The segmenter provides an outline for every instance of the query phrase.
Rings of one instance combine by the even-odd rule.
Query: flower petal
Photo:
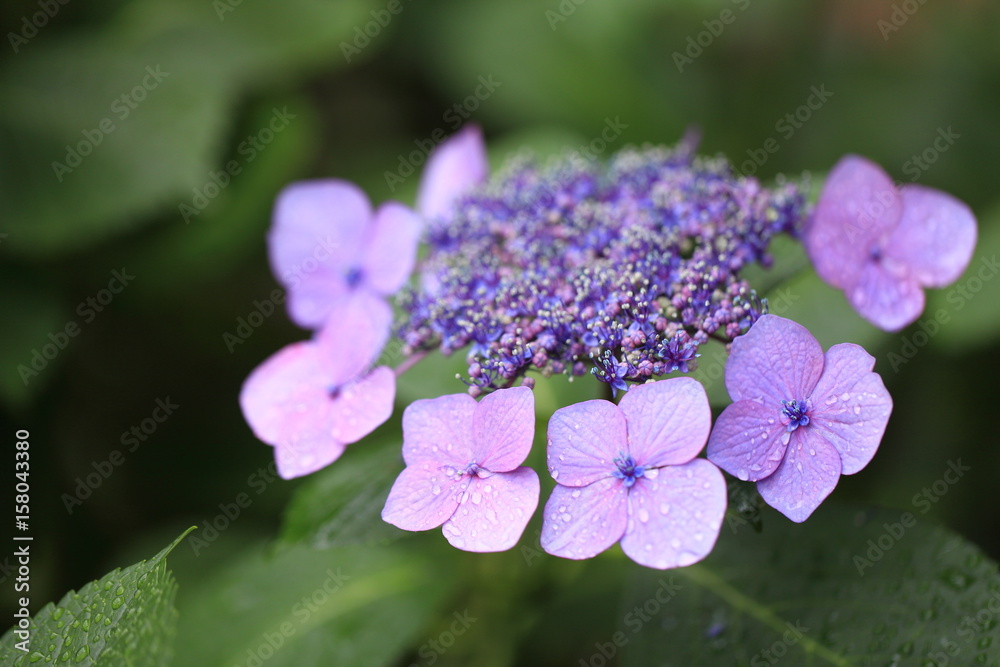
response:
[[[534,412],[534,396],[532,390],[526,387],[518,387],[498,390],[484,397],[478,404],[473,416],[473,459],[481,466],[498,473],[512,470],[524,462],[531,448],[534,436],[535,417]]]
[[[754,400],[741,400],[727,406],[717,419],[708,441],[707,456],[709,460],[724,470],[742,480],[756,481],[768,477],[778,468],[784,455],[790,437],[780,416],[780,403],[768,406]]]
[[[545,506],[540,544],[547,553],[560,557],[577,560],[590,558],[606,550],[622,537],[627,526],[628,491],[618,478],[605,478],[580,488],[574,488],[557,484]]]
[[[382,295],[391,295],[399,290],[413,271],[422,225],[420,218],[408,208],[398,202],[388,202],[380,206],[375,215],[374,227],[364,253],[363,263],[364,280],[369,288]]]
[[[774,474],[758,482],[757,487],[762,499],[794,522],[802,523],[835,488],[841,473],[841,457],[838,451],[821,437],[810,425],[796,430],[786,451],[784,459]]]
[[[324,399],[325,383],[316,371],[320,364],[321,356],[313,342],[303,341],[286,346],[270,357],[252,371],[242,386],[239,401],[244,416],[257,438],[273,446],[281,441],[302,415],[320,408]]]
[[[457,197],[486,178],[489,170],[485,145],[480,128],[475,125],[467,125],[462,130],[443,142],[431,152],[422,176],[417,197],[417,210],[427,219],[446,219],[450,217],[452,205]]]
[[[329,403],[330,434],[336,439],[344,443],[354,443],[368,435],[387,420],[392,414],[395,391],[395,375],[392,369],[383,366],[375,369],[364,377],[343,387],[334,399]]]
[[[893,182],[878,165],[860,156],[848,155],[839,160],[829,174],[812,218],[804,233],[804,244],[819,276],[826,282],[841,289],[849,289],[854,283],[859,269],[868,261],[872,248],[880,243],[896,227],[903,209],[900,196]]]
[[[392,310],[385,301],[375,295],[359,292],[342,301],[334,307],[329,320],[316,336],[316,344],[322,353],[322,363],[314,370],[324,376],[330,389],[339,387],[362,376],[379,356],[389,335],[392,317]]]
[[[494,552],[507,550],[516,545],[538,504],[540,491],[539,478],[533,469],[520,467],[509,472],[499,473],[484,477],[473,476],[472,480],[461,497],[459,506],[452,516],[443,524],[443,534],[450,543],[457,548],[473,552]]]
[[[921,285],[929,287],[944,287],[958,279],[971,261],[977,238],[976,220],[971,210],[963,202],[939,190],[911,184],[903,186],[900,190],[903,206],[900,222],[885,246],[885,253],[905,262]]]
[[[621,542],[622,550],[634,561],[645,566],[660,569],[686,566],[701,560],[711,552],[719,534],[727,505],[727,487],[722,474],[714,465],[703,459],[697,459],[683,465],[660,468],[655,477],[642,477],[631,489],[628,496],[629,512],[628,526]]]
[[[854,376],[853,380],[827,386],[821,381],[823,393],[818,395],[815,406],[811,413],[812,420],[808,427],[836,448],[842,460],[842,474],[853,474],[864,468],[875,454],[883,436],[892,408],[892,399],[878,374],[869,372],[860,377]]]
[[[764,315],[758,319],[747,333],[735,339],[725,370],[726,387],[733,401],[745,399],[764,399],[765,403],[802,399],[811,393],[823,370],[823,351],[818,342],[806,328],[792,321],[775,315]]]
[[[906,268],[887,256],[881,263],[871,262],[861,270],[856,284],[846,293],[848,301],[859,314],[874,325],[886,331],[898,331],[916,320],[923,311],[925,303],[924,292],[914,277],[905,273]]]
[[[432,399],[421,399],[413,402],[405,409],[402,421],[404,440],[402,451],[404,459],[409,466],[421,461],[430,461],[437,465],[449,465],[463,468],[473,461],[473,416],[477,403],[469,394],[451,394]]]
[[[345,452],[346,445],[332,438],[322,426],[320,420],[306,419],[301,422],[301,427],[275,445],[275,457],[278,474],[284,479],[290,479],[310,474],[326,467],[338,459]]]
[[[432,461],[422,460],[405,468],[396,479],[390,491],[381,514],[383,520],[404,530],[415,531],[426,530],[440,526],[453,515],[465,490],[469,486],[470,476],[450,474]]]
[[[620,401],[619,408],[625,416],[628,432],[629,452],[637,464],[648,467],[683,464],[694,458],[705,445],[711,426],[711,412],[705,390],[699,382],[690,378],[682,377],[658,381],[632,387]]]
[[[348,290],[345,280],[346,273],[358,260],[372,215],[371,207],[366,196],[357,186],[345,181],[330,179],[295,183],[285,188],[278,196],[268,237],[269,252],[272,268],[279,281],[289,289],[289,312],[294,322],[308,328],[318,328],[326,321],[330,304]]]
[[[603,478],[611,476],[616,469],[615,458],[628,449],[625,417],[621,410],[611,402],[603,400],[590,400],[559,409],[550,418],[547,434],[547,462],[550,473],[559,483],[568,486],[584,486]]]

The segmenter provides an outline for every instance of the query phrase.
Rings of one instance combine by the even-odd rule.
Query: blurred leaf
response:
[[[251,663],[253,657],[270,665],[391,665],[418,639],[441,605],[461,583],[443,559],[396,544],[391,550],[372,547],[353,547],[324,551],[297,546],[271,557],[254,548],[242,560],[228,565],[211,583],[182,597],[177,665],[226,666]]]
[[[940,324],[940,342],[966,352],[971,346],[985,346],[995,341],[1000,330],[1000,280],[996,280],[1000,267],[1000,206],[979,219],[979,239],[968,269],[955,283],[944,289],[927,291],[927,306],[916,327],[923,322],[928,333],[935,324]]]
[[[140,253],[134,262],[139,273],[153,277],[154,281],[147,283],[150,289],[175,293],[183,284],[202,283],[210,277],[228,273],[236,263],[252,252],[262,250],[274,200],[280,189],[300,175],[317,133],[317,118],[312,106],[304,99],[277,100],[258,105],[247,122],[247,132],[236,139],[229,158],[217,168],[204,172],[201,183],[175,202],[175,217],[163,234]],[[249,141],[267,128],[270,120],[287,111],[292,116],[270,144],[257,151]],[[175,270],[178,264],[186,267],[182,273]],[[235,167],[229,172],[225,167],[234,163]],[[210,199],[205,192],[218,194]]]
[[[1000,599],[1000,580],[995,563],[983,556],[979,549],[952,533],[910,513],[886,511],[861,512],[823,506],[806,524],[794,524],[771,512],[760,535],[744,525],[733,535],[725,530],[714,551],[704,562],[669,574],[638,569],[622,607],[625,665],[770,664],[785,658],[788,664],[947,664],[996,664],[1000,657],[1000,643],[993,642]]]
[[[0,203],[8,216],[11,251],[37,256],[95,245],[111,234],[148,222],[148,215],[187,196],[191,188],[202,186],[209,170],[217,167],[218,151],[230,129],[227,117],[245,89],[285,80],[293,70],[298,77],[308,73],[304,66],[321,63],[326,67],[347,64],[339,46],[366,17],[371,1],[320,3],[302,0],[277,5],[247,3],[237,4],[148,0],[134,3],[103,29],[77,33],[74,38],[32,44],[0,74],[0,90],[7,102],[0,110]],[[233,7],[218,15],[216,6]]]
[[[399,439],[394,442],[367,440],[350,446],[344,456],[333,465],[312,476],[298,488],[285,513],[281,539],[288,544],[303,543],[319,549],[385,542],[406,534],[381,520],[381,512],[390,488],[403,467]]]
[[[629,46],[629,35],[619,31],[618,39],[590,39],[593,22],[581,18],[589,7],[563,3],[576,11],[564,22],[556,19],[555,28],[548,17],[558,13],[556,2],[550,7],[531,2],[511,2],[501,4],[481,3],[454,5],[454,11],[429,19],[421,36],[427,53],[433,60],[455,101],[475,118],[482,116],[507,123],[553,121],[590,129],[587,141],[600,135],[607,117],[621,116],[621,122],[633,128],[655,126],[682,127],[664,91],[650,87],[622,52]],[[612,148],[646,139],[625,129]],[[481,87],[481,80],[491,78],[497,85],[492,93]]]
[[[29,650],[26,654],[13,647],[19,640],[12,627],[0,640],[0,662],[10,665],[35,664],[126,665],[169,665],[177,618],[174,602],[177,586],[172,574],[166,568],[166,557],[181,541],[190,529],[151,559],[121,570],[115,570],[102,578],[66,595],[56,604],[50,603],[33,615]]]

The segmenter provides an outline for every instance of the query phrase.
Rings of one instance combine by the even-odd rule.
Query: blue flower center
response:
[[[622,480],[626,488],[629,488],[635,484],[636,480],[644,475],[646,467],[637,465],[632,456],[621,453],[619,457],[614,459],[617,469],[613,472],[613,476]]]
[[[785,429],[790,432],[796,429],[800,426],[805,426],[809,424],[810,420],[808,413],[808,404],[806,400],[803,399],[799,400],[782,400],[782,414],[790,420]]]
[[[358,286],[363,278],[363,271],[358,267],[352,267],[347,270],[345,277],[345,280],[349,288],[354,288]]]

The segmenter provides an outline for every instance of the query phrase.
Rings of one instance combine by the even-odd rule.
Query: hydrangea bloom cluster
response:
[[[804,221],[804,197],[793,184],[765,190],[756,180],[736,177],[725,160],[694,157],[692,141],[671,149],[622,150],[606,166],[569,157],[543,168],[527,159],[515,160],[486,184],[459,198],[450,216],[431,219],[426,235],[429,249],[420,269],[421,281],[402,301],[409,316],[398,332],[412,351],[439,349],[446,354],[470,345],[468,380],[475,388],[507,387],[530,370],[578,375],[590,372],[616,390],[677,370],[689,371],[698,346],[714,335],[729,340],[744,332],[760,314],[760,305],[739,272],[750,262],[768,262],[767,247],[775,233],[796,233]]]
[[[975,220],[962,204],[937,191],[893,187],[887,208],[871,218],[864,203],[878,198],[884,173],[854,157],[834,169],[814,217],[794,184],[765,189],[755,180],[736,176],[724,160],[696,157],[690,139],[673,148],[625,149],[604,165],[567,157],[544,167],[519,157],[490,179],[481,132],[470,126],[432,152],[413,209],[391,201],[373,211],[362,191],[342,180],[292,184],[278,199],[270,241],[272,265],[287,289],[291,318],[313,334],[266,359],[246,380],[239,400],[253,433],[274,447],[279,471],[286,478],[309,474],[329,464],[388,419],[393,409],[396,377],[434,349],[448,354],[468,348],[467,392],[416,401],[403,412],[402,469],[381,512],[385,521],[412,532],[440,527],[450,544],[470,552],[502,551],[516,545],[540,502],[540,482],[529,463],[535,431],[534,376],[594,374],[619,401],[593,400],[559,408],[547,422],[547,468],[556,484],[542,511],[541,545],[548,553],[571,559],[590,558],[618,543],[629,558],[651,568],[686,566],[707,556],[717,540],[727,505],[726,473],[756,483],[762,499],[795,522],[804,521],[834,489],[840,475],[858,473],[876,453],[893,405],[869,354],[854,344],[833,345],[825,354],[805,327],[771,314],[740,273],[749,262],[769,263],[768,245],[777,233],[806,234],[806,246],[821,276],[844,288],[863,316],[879,325],[901,326],[923,306],[921,286],[941,286],[963,269],[975,238]],[[656,379],[673,371],[692,371],[700,346],[715,338],[731,350],[724,377],[733,402],[712,426],[706,391],[692,378]],[[403,339],[403,358],[396,368],[374,366],[392,328]],[[392,327],[389,298],[395,298],[404,316]],[[416,261],[421,236],[427,251]]]

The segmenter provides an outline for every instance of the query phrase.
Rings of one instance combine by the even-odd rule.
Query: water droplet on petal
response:
[[[641,522],[644,523],[648,522],[649,518],[649,512],[644,508],[640,508],[638,511],[638,517]]]
[[[667,503],[661,503],[659,507],[659,510],[661,514],[665,515],[669,513],[670,509],[670,505]]]
[[[747,481],[748,479],[748,471],[745,469],[739,469],[737,473],[738,478],[742,481]]]

